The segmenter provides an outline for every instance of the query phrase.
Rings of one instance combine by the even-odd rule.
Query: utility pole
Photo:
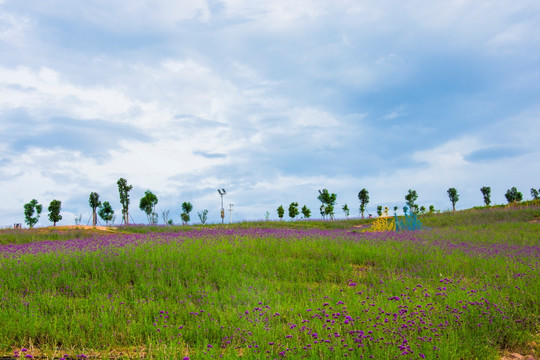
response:
[[[227,194],[226,193],[225,189],[222,188],[217,190],[219,194],[221,197],[221,213],[222,225],[224,222],[224,216],[225,216],[223,204],[223,196]]]
[[[230,207],[228,211],[230,212],[230,224],[232,223],[232,219],[233,205],[235,204],[230,203],[229,205]]]

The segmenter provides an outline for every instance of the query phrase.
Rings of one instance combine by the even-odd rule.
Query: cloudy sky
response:
[[[276,207],[296,201],[307,205],[318,216],[318,190],[325,188],[338,194],[338,209],[347,202],[354,216],[358,216],[358,191],[365,187],[370,193],[369,211],[374,213],[377,205],[403,206],[408,188],[419,192],[418,204],[444,210],[451,207],[446,190],[454,186],[460,194],[458,209],[482,204],[481,186],[491,186],[493,203],[505,203],[504,192],[514,185],[529,199],[531,187],[540,188],[540,3],[536,0],[412,0],[333,0],[0,0],[0,227],[24,221],[23,205],[35,197],[46,208],[52,199],[62,200],[63,224],[73,224],[75,214],[83,214],[83,224],[89,219],[88,195],[94,190],[120,214],[117,180],[124,176],[132,186],[130,212],[137,223],[147,219],[137,206],[145,190],[153,191],[159,197],[158,210],[170,209],[173,220],[180,223],[180,203],[190,200],[196,212],[208,208],[210,221],[219,222],[220,198],[216,188],[226,188],[225,207],[233,203],[232,221],[264,218],[267,210],[276,219]],[[44,210],[38,226],[50,225]]]

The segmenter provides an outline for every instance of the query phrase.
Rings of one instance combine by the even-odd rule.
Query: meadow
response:
[[[347,357],[357,359],[500,359],[503,354],[512,352],[540,357],[540,206],[488,208],[421,216],[426,229],[412,232],[363,232],[370,220],[272,222],[239,223],[229,226],[125,227],[109,233],[0,230],[0,355],[12,358],[70,359],[81,358],[120,359],[129,358],[166,359],[330,359]]]

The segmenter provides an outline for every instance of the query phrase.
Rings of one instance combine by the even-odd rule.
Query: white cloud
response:
[[[0,41],[4,41],[10,44],[18,46],[23,46],[24,42],[25,34],[29,26],[29,21],[27,17],[15,15],[15,14],[0,9]]]
[[[193,19],[205,22],[210,19],[210,13],[206,0],[120,0],[116,1],[98,0],[89,1],[79,0],[53,0],[45,2],[37,1],[27,2],[26,6],[30,6],[35,11],[59,18],[69,19],[71,21],[78,19],[82,21],[93,23],[99,27],[120,32],[124,32],[132,30],[167,29],[173,28],[183,21]]]
[[[276,28],[284,26],[289,26],[302,19],[312,20],[324,14],[327,7],[327,2],[318,0],[284,1],[279,1],[265,0],[261,1],[237,0],[225,0],[226,12],[229,17],[249,19],[255,21],[261,21],[271,26]]]
[[[24,66],[14,68],[0,67],[0,111],[15,108],[28,108],[32,114],[43,116],[69,116],[75,118],[105,118],[118,121],[128,121],[124,116],[134,106],[146,106],[132,101],[118,90],[95,87],[88,88],[74,85],[63,80],[60,74],[52,68],[42,68],[36,71]]]

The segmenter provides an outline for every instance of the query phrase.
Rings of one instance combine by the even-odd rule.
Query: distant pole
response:
[[[217,190],[219,194],[221,197],[221,213],[222,225],[224,222],[224,216],[225,216],[223,204],[223,196],[227,194],[226,193],[225,189],[222,188]]]
[[[229,205],[230,207],[228,211],[230,212],[230,224],[232,223],[232,219],[233,205],[235,204],[230,203]]]

